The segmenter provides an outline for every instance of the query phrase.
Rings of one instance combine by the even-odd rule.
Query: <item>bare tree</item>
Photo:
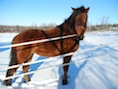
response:
[[[103,16],[101,20],[101,25],[108,25],[109,23],[109,17],[105,16]]]

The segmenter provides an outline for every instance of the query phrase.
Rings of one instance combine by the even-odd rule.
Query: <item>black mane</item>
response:
[[[82,6],[78,8],[76,8],[76,12],[73,11],[69,18],[65,19],[65,21],[60,25],[57,27],[63,28],[63,24],[66,23],[68,27],[68,30],[72,29],[73,27],[74,29],[75,20],[74,19],[77,15],[82,13],[85,12],[85,8],[86,7]]]

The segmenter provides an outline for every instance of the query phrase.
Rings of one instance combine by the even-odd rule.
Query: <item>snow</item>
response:
[[[57,65],[62,63],[62,58],[59,57],[55,58],[48,58],[39,56],[35,54],[32,61],[41,60],[42,60],[43,58],[44,62],[33,64],[30,67],[29,71],[32,71],[39,70],[33,74],[30,75],[31,79],[31,81],[27,83],[24,83],[23,77],[15,78],[14,77],[12,86],[8,86],[8,87],[2,85],[2,81],[5,77],[6,70],[1,70],[2,68],[6,68],[7,67],[9,62],[9,58],[10,48],[0,48],[0,84],[0,89],[118,89],[118,32],[113,31],[115,32],[103,31],[105,32],[87,32],[84,40],[80,42],[80,47],[75,53],[73,57],[71,62],[75,62],[74,64],[70,65],[70,67],[68,73],[68,78],[69,84],[65,85],[63,85],[61,84],[62,78],[62,67],[60,66],[53,66],[52,65],[58,64]],[[0,47],[11,44],[12,38],[18,34],[15,33],[0,33]],[[16,74],[22,74],[22,70],[23,69],[19,68]],[[45,67],[47,67],[49,68],[41,69]]]

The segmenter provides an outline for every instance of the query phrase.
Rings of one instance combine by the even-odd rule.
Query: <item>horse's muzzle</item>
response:
[[[79,40],[83,40],[84,38],[84,36],[79,36]]]
[[[77,36],[76,43],[79,44],[79,40],[80,41],[84,39],[84,36]]]

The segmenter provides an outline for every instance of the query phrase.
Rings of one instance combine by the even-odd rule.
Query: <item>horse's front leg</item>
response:
[[[63,73],[62,80],[62,84],[65,85],[68,83],[67,78],[67,74],[69,66],[69,64],[64,66],[63,67]],[[63,64],[69,63],[72,56],[67,56],[63,58]]]

